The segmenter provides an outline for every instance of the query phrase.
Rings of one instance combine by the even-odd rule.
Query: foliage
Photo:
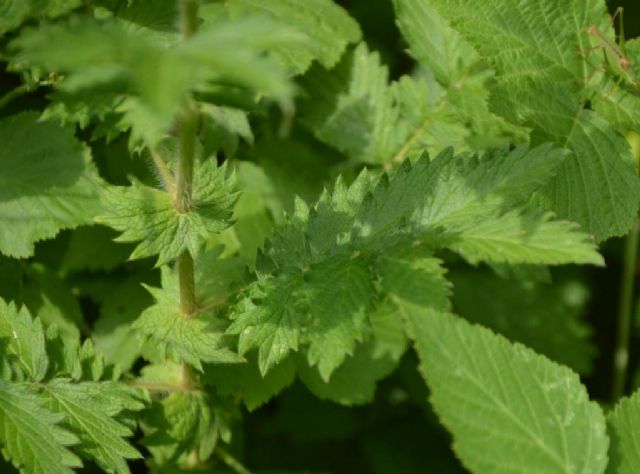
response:
[[[636,473],[640,464],[638,375],[626,377],[627,367],[637,368],[637,353],[626,349],[632,297],[640,186],[637,169],[640,146],[640,41],[616,36],[605,0],[304,0],[96,0],[92,1],[8,0],[0,4],[0,39],[3,65],[0,110],[0,338],[0,470],[32,474],[84,472],[345,473]],[[618,266],[625,267],[616,347],[606,341],[614,304],[607,300]],[[610,362],[624,392],[605,402]],[[627,234],[627,251],[621,258],[616,237]]]

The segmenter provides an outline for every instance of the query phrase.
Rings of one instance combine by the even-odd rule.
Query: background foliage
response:
[[[640,145],[640,53],[636,4],[625,5],[626,45],[607,49],[586,29],[592,25],[615,42],[610,15],[617,5],[598,0],[518,2],[511,0],[236,0],[199,2],[197,29],[189,30],[174,0],[0,0],[2,78],[0,86],[0,434],[1,472],[56,473],[82,472],[351,473],[638,472],[640,414],[637,316],[633,320],[626,398],[611,395],[615,351],[617,296],[624,259],[622,238],[635,225],[640,195],[636,166]],[[193,275],[194,299],[185,307],[185,274]],[[630,69],[619,68],[617,50],[631,61]]]

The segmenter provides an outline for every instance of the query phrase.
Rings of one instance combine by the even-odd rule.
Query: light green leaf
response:
[[[629,230],[637,212],[640,195],[640,182],[635,170],[636,165],[628,144],[625,139],[614,131],[611,125],[590,110],[583,110],[575,118],[570,132],[566,135],[544,134],[541,139],[546,141],[550,139],[566,141],[566,145],[573,152],[563,163],[556,177],[542,189],[537,202],[553,210],[560,216],[579,223],[587,231],[593,234],[599,242],[610,236],[623,235]]]
[[[40,319],[32,319],[28,311],[24,306],[18,309],[13,302],[8,304],[0,298],[0,345],[2,349],[3,365],[14,366],[31,381],[37,382],[43,379],[46,374],[48,366],[43,327]]]
[[[387,67],[382,65],[378,54],[369,52],[364,42],[344,58],[336,68],[327,70],[315,65],[301,81],[309,96],[301,103],[300,110],[301,123],[322,141],[336,148],[353,160],[377,164],[399,162],[411,151],[429,146],[436,146],[438,152],[443,146],[461,143],[466,133],[463,127],[455,124],[454,115],[445,109],[442,90],[436,85],[406,77],[399,82],[389,85]]]
[[[0,36],[19,27],[22,23],[31,18],[55,18],[66,14],[81,6],[82,0],[4,0],[0,6]]]
[[[598,0],[559,2],[552,0],[542,0],[537,8],[522,8],[519,4],[506,0],[483,1],[436,0],[430,5],[463,36],[495,70],[495,82],[491,89],[491,103],[493,110],[515,124],[535,126],[531,142],[551,141],[572,151],[555,178],[542,193],[542,203],[561,217],[576,221],[599,240],[626,233],[635,218],[640,200],[640,183],[632,165],[632,157],[625,143],[612,126],[587,109],[587,99],[593,96],[593,88],[588,86],[589,78],[599,67],[598,56],[592,49],[587,30],[592,25],[609,34],[611,26],[604,3]]]
[[[0,121],[0,141],[3,145],[0,157],[0,252],[13,257],[27,257],[33,254],[35,241],[54,237],[60,230],[90,223],[95,215],[100,211],[97,173],[90,161],[89,151],[74,138],[71,131],[50,123],[38,122],[38,114],[34,112],[23,112]]]
[[[78,439],[68,431],[58,426],[65,416],[53,412],[43,406],[45,400],[30,389],[28,385],[19,383],[11,383],[0,379],[0,442],[3,456],[10,461],[25,474],[73,474],[72,467],[80,467],[83,463],[66,447],[77,443]]]
[[[191,208],[186,212],[179,212],[174,205],[172,197],[169,193],[144,185],[136,180],[130,187],[109,187],[104,194],[104,204],[106,213],[98,218],[99,222],[106,224],[123,233],[115,240],[129,242],[142,241],[133,251],[131,258],[149,257],[158,254],[157,267],[176,258],[185,250],[189,250],[192,255],[198,255],[201,246],[212,234],[220,232],[231,225],[231,218],[237,195],[234,191],[234,177],[227,177],[226,164],[218,168],[214,160],[207,160],[197,167],[195,175]]]
[[[531,263],[560,264],[573,263],[604,265],[604,259],[596,252],[593,239],[578,231],[579,225],[566,221],[553,221],[553,214],[522,214],[512,211],[501,215],[487,214],[486,219],[454,226],[449,237],[448,247],[460,253],[466,259],[473,264],[483,261],[491,261],[497,263]]]
[[[361,32],[357,22],[351,18],[345,10],[331,0],[308,0],[302,3],[292,0],[238,0],[227,5],[232,16],[244,14],[263,14],[294,29],[308,40],[299,44],[283,45],[273,50],[274,54],[297,75],[307,70],[313,60],[318,60],[324,67],[331,68],[337,62],[348,44],[360,41]]]
[[[169,357],[179,362],[183,361],[202,371],[202,362],[235,363],[243,360],[228,349],[228,341],[224,334],[223,321],[215,317],[211,311],[200,311],[193,315],[186,316],[180,311],[179,292],[176,277],[165,268],[162,275],[162,289],[146,287],[155,299],[155,304],[145,310],[135,322],[133,328],[139,331],[146,338],[150,338],[158,348],[162,357]]]
[[[574,472],[602,474],[607,464],[608,441],[603,413],[597,404],[589,401],[586,390],[575,373],[518,344],[514,344],[484,328],[472,325],[453,315],[426,309],[419,314],[408,314],[407,328],[420,358],[420,369],[431,391],[431,402],[441,421],[454,436],[453,448],[468,470],[478,474],[489,473],[493,474],[523,472],[565,473]]]
[[[408,52],[413,58],[433,72],[438,81],[449,86],[456,81],[462,82],[473,72],[472,68],[480,62],[480,57],[467,41],[455,30],[450,27],[444,18],[437,14],[429,3],[421,0],[394,0],[394,4],[397,24],[408,43]]]
[[[140,453],[122,438],[132,436],[133,432],[127,427],[113,418],[124,409],[139,410],[145,407],[135,390],[121,383],[113,382],[89,382],[75,383],[62,379],[55,379],[44,385],[44,392],[49,400],[50,408],[59,413],[63,413],[67,424],[77,435],[81,442],[77,449],[83,457],[92,458],[104,471],[126,474],[130,472],[126,460],[140,458]]]
[[[36,29],[25,30],[10,46],[16,53],[14,57],[16,68],[38,67],[64,74],[64,79],[57,84],[59,89],[70,94],[119,95],[123,98],[116,111],[124,115],[119,126],[124,129],[132,127],[134,141],[143,140],[153,147],[164,137],[186,94],[194,90],[205,90],[216,82],[226,82],[275,99],[284,107],[290,107],[293,90],[284,69],[273,59],[263,54],[269,49],[285,43],[295,44],[300,38],[289,30],[263,18],[254,18],[220,21],[201,29],[188,40],[175,45],[164,35],[149,34],[149,29],[136,27],[126,20],[113,18],[98,22],[93,20],[74,18],[66,23],[41,25]]]
[[[632,396],[623,398],[618,401],[615,407],[608,415],[608,428],[611,441],[611,446],[610,453],[611,461],[607,473],[616,474],[636,474],[640,472],[640,432],[637,430],[640,425],[640,391],[636,391]]]

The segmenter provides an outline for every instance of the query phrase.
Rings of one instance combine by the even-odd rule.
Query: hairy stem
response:
[[[176,187],[174,201],[176,210],[181,213],[189,212],[191,207],[197,129],[198,123],[198,110],[189,98],[178,115],[179,135],[179,153],[177,165]],[[177,265],[180,294],[180,308],[182,313],[187,316],[193,315],[196,309],[194,266],[193,258],[186,249],[178,258]],[[185,41],[194,34],[197,28],[199,0],[178,0],[182,36]]]
[[[625,242],[622,281],[620,291],[617,321],[617,337],[614,355],[614,371],[612,391],[612,397],[614,401],[620,398],[624,393],[627,376],[629,353],[629,344],[633,304],[637,258],[637,253],[640,230],[640,222],[637,218],[633,227],[625,239]]]
[[[178,0],[179,11],[180,15],[181,29],[182,37],[186,40],[196,32],[198,24],[198,14],[199,0]]]
[[[169,168],[163,159],[158,152],[152,149],[150,152],[152,159],[156,169],[162,180],[162,183],[167,191],[172,194],[175,194],[176,190],[176,186],[174,180],[174,178]]]
[[[188,250],[185,250],[178,258],[177,263],[177,267],[179,283],[180,303],[180,311],[187,317],[192,316],[196,311],[197,306],[195,292],[194,262],[192,257]]]
[[[216,449],[216,453],[219,458],[237,474],[253,474],[245,467],[234,457],[226,450],[219,445]]]

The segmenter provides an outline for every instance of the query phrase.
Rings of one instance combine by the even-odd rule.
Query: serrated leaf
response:
[[[576,116],[569,135],[543,134],[541,139],[546,141],[551,138],[555,141],[562,140],[573,152],[562,164],[557,176],[541,190],[537,202],[552,209],[560,216],[579,223],[587,231],[591,233],[600,241],[612,236],[625,235],[635,218],[640,200],[640,182],[636,173],[636,165],[628,144],[622,136],[615,132],[611,125],[590,110],[583,110]]]
[[[18,308],[12,303],[7,304],[4,300],[0,299],[0,344],[2,348],[3,358],[2,365],[9,364],[9,368],[13,366],[22,373],[31,381],[37,382],[43,379],[46,374],[48,366],[48,361],[45,349],[45,338],[42,324],[39,319],[33,319],[25,307]]]
[[[31,18],[55,18],[66,14],[81,6],[82,4],[81,0],[5,0],[0,6],[0,36],[19,27],[22,23]]]
[[[299,44],[287,45],[274,49],[275,55],[297,75],[307,70],[313,60],[317,60],[324,66],[328,68],[333,67],[340,57],[348,44],[358,41],[362,35],[357,22],[351,18],[345,10],[331,0],[308,0],[301,4],[293,0],[239,0],[227,5],[232,16],[249,13],[253,14],[260,13],[289,26],[299,32],[308,40]]]
[[[76,448],[83,457],[92,458],[104,471],[126,474],[130,473],[126,460],[140,458],[141,454],[123,438],[134,435],[130,429],[113,418],[124,409],[139,410],[145,407],[135,390],[116,382],[89,382],[75,383],[62,379],[55,379],[44,385],[44,392],[49,400],[50,407],[58,413],[63,413],[67,424],[79,438],[82,443]]]
[[[0,379],[0,442],[3,455],[25,474],[73,474],[72,467],[79,467],[83,464],[67,447],[75,444],[79,441],[74,435],[59,426],[63,418],[63,414],[57,414],[43,406],[45,400],[30,389],[28,385],[19,383],[11,383]]]
[[[90,161],[89,151],[74,138],[71,131],[50,123],[38,122],[38,114],[34,112],[23,112],[0,121],[0,141],[4,144],[0,156],[0,252],[13,257],[27,257],[33,254],[35,242],[55,236],[61,229],[70,228],[89,223],[100,210],[97,173]]]
[[[455,30],[448,25],[445,19],[438,14],[429,3],[421,0],[393,0],[397,24],[408,43],[408,51],[411,56],[434,73],[439,82],[446,84],[451,84],[455,81],[460,80],[472,72],[472,68],[480,61],[480,57],[470,44]]]
[[[512,473],[516,471],[531,471],[553,473],[582,472],[595,474],[604,472],[607,462],[608,440],[603,412],[595,402],[591,402],[577,375],[567,368],[554,363],[519,344],[514,344],[486,329],[471,324],[453,315],[427,309],[419,314],[409,314],[407,328],[421,360],[420,369],[431,391],[431,402],[441,421],[454,436],[453,448],[466,467],[474,473]]]
[[[515,124],[534,124],[532,142],[551,141],[572,151],[556,178],[542,192],[542,199],[546,207],[563,217],[576,221],[599,240],[626,233],[633,222],[640,202],[640,183],[632,165],[632,158],[623,140],[611,125],[587,109],[587,97],[593,97],[593,88],[588,87],[589,76],[599,69],[598,55],[592,50],[587,29],[594,25],[609,35],[611,27],[604,3],[599,1],[558,3],[553,0],[544,0],[535,8],[521,8],[518,4],[505,0],[482,1],[436,0],[430,5],[459,32],[495,70],[496,80],[491,90],[491,105],[496,112]],[[525,73],[527,81],[521,80]]]
[[[246,354],[252,348],[258,348],[258,365],[263,376],[274,366],[284,360],[291,351],[297,351],[300,341],[300,330],[304,323],[298,318],[304,315],[304,309],[299,312],[295,308],[307,305],[303,300],[299,301],[295,295],[302,283],[302,272],[289,272],[280,274],[276,277],[259,280],[248,286],[243,293],[243,298],[239,304],[232,309],[231,317],[234,321],[227,330],[231,334],[239,334],[238,348],[241,355]],[[257,304],[252,300],[265,298],[269,298]]]
[[[402,160],[411,150],[434,144],[440,146],[460,143],[465,134],[464,128],[454,125],[451,114],[444,113],[440,101],[443,91],[405,76],[400,82],[389,85],[387,67],[380,64],[379,54],[370,52],[365,44],[361,44],[346,56],[335,69],[327,70],[315,65],[301,80],[309,96],[301,105],[301,122],[322,141],[336,148],[353,160],[377,164]],[[433,120],[437,126],[431,126]]]
[[[116,240],[128,242],[142,241],[133,251],[131,258],[149,257],[158,254],[157,267],[178,257],[183,251],[188,250],[193,255],[197,255],[202,245],[212,234],[220,232],[231,225],[231,218],[237,195],[234,191],[234,179],[226,176],[226,164],[218,168],[214,160],[208,160],[198,166],[195,176],[192,202],[187,212],[179,212],[174,205],[173,199],[169,193],[145,185],[135,180],[130,187],[111,187],[104,192],[104,205],[106,213],[97,220],[123,233]]]
[[[265,51],[284,42],[294,44],[300,39],[289,30],[264,18],[251,17],[233,21],[220,21],[201,29],[187,41],[175,44],[165,36],[149,34],[148,29],[132,26],[132,22],[116,18],[104,19],[100,22],[86,18],[73,18],[65,24],[42,25],[38,28],[24,31],[12,44],[16,68],[35,66],[65,74],[65,78],[56,85],[63,91],[72,94],[89,93],[123,97],[116,111],[123,115],[119,128],[133,127],[133,141],[143,140],[153,147],[163,138],[180,107],[185,94],[195,89],[204,90],[214,82],[223,80],[275,99],[285,107],[290,107],[292,88],[282,67],[273,59],[264,55]]]
[[[499,277],[486,271],[469,271],[454,271],[450,276],[454,286],[453,302],[456,312],[470,321],[488,327],[510,339],[522,343],[553,360],[566,365],[582,374],[589,373],[596,350],[590,339],[592,330],[582,318],[587,298],[587,289],[576,280],[556,280],[553,285]]]
[[[347,257],[339,257],[326,260],[323,264],[311,267],[306,282],[308,286],[307,294],[310,320],[306,332],[302,338],[303,342],[308,341],[307,359],[311,366],[317,365],[323,380],[328,381],[335,369],[341,365],[347,356],[353,354],[357,342],[364,340],[367,324],[366,317],[372,306],[374,295],[371,272],[366,261],[355,254]]]
[[[607,417],[608,423],[608,429],[611,440],[611,445],[610,454],[611,460],[608,468],[606,472],[612,474],[637,474],[640,470],[640,434],[637,429],[640,424],[640,392],[636,391],[633,395],[620,399]]]
[[[227,332],[239,335],[239,350],[242,354],[258,348],[258,363],[262,375],[293,351],[306,350],[310,364],[319,364],[322,376],[326,382],[358,340],[364,340],[370,326],[364,315],[372,310],[376,293],[394,295],[386,304],[415,306],[418,310],[430,305],[447,309],[448,289],[437,261],[430,258],[435,248],[446,247],[456,249],[473,262],[481,261],[519,263],[603,263],[593,243],[572,224],[553,220],[523,206],[532,192],[549,180],[563,153],[547,145],[530,150],[518,148],[510,152],[500,151],[481,157],[444,152],[432,161],[426,155],[414,165],[407,162],[390,177],[383,175],[374,187],[368,173],[363,172],[349,188],[339,178],[331,192],[325,191],[316,205],[310,208],[298,199],[295,209],[267,244],[256,269],[257,280],[245,287],[229,316],[233,321]],[[370,282],[377,277],[382,279],[382,287],[375,292]],[[371,259],[381,259],[371,269]],[[328,329],[336,332],[328,339]],[[412,275],[407,283],[406,272]]]
[[[195,450],[203,462],[212,454],[220,439],[229,443],[231,435],[230,424],[236,414],[232,406],[211,394],[183,384],[180,391],[172,393],[162,400],[154,403],[144,414],[143,428],[147,434],[143,441],[153,454],[155,461],[161,464],[187,457]],[[174,379],[178,376],[178,384],[183,383],[182,369],[177,366],[165,365],[163,371],[163,366],[149,366],[143,372],[143,380],[160,387],[175,383]]]
[[[180,311],[179,292],[176,276],[171,275],[167,269],[163,270],[162,289],[146,287],[155,299],[155,304],[146,309],[133,324],[133,329],[138,330],[145,338],[150,338],[160,351],[162,357],[168,357],[178,361],[183,361],[202,371],[202,362],[236,363],[244,360],[227,348],[228,341],[225,337],[223,322],[208,311],[200,311],[193,315],[186,316]]]
[[[416,308],[423,308],[427,307],[445,311],[450,308],[451,285],[445,277],[445,271],[442,265],[442,261],[433,257],[428,249],[419,246],[409,247],[404,244],[388,250],[377,262],[377,270],[380,277],[380,286],[389,295],[388,310],[399,315],[412,311]]]

